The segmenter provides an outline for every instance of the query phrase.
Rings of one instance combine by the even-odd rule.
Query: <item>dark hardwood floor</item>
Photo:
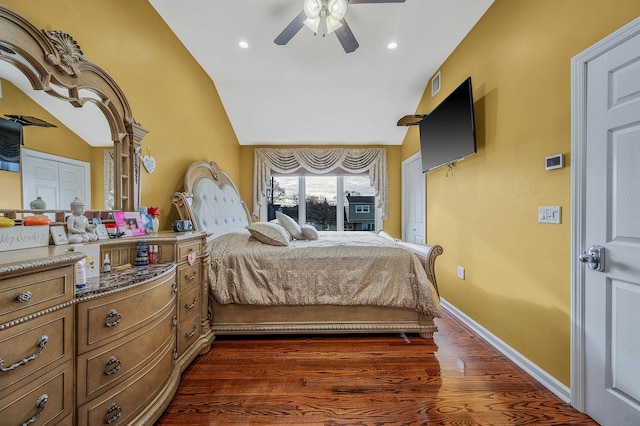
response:
[[[243,425],[258,424],[299,425],[305,424],[332,425],[597,425],[592,420],[563,402],[460,323],[445,312],[445,316],[438,320],[439,331],[433,339],[423,339],[416,335],[386,335],[239,337],[219,337],[211,351],[199,357],[184,373],[177,394],[156,425]]]

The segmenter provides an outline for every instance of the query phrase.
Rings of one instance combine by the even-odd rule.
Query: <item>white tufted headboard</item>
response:
[[[251,222],[249,212],[245,204],[241,199],[235,185],[227,174],[217,166],[216,162],[196,162],[189,167],[185,175],[184,192],[177,192],[172,195],[172,201],[179,213],[181,220],[191,220],[195,231],[205,231],[213,238],[223,234],[243,229]]]

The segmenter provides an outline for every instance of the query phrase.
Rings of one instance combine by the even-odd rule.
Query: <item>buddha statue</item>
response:
[[[88,220],[84,215],[86,204],[77,197],[71,202],[70,207],[72,214],[67,219],[67,235],[69,243],[75,244],[92,241],[96,241],[98,238],[95,232],[95,225],[91,225]]]

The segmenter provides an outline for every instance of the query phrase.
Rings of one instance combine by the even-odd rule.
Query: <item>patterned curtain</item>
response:
[[[104,153],[104,210],[110,210],[114,209],[115,204],[114,191],[114,171],[115,165],[114,154],[114,150],[105,150]]]
[[[335,171],[341,171],[360,174],[368,173],[370,184],[374,188],[377,199],[377,207],[382,210],[382,219],[387,219],[388,207],[388,178],[386,152],[384,148],[351,149],[345,148],[317,149],[307,148],[285,149],[255,148],[254,153],[254,162],[252,216],[258,218],[267,185],[273,173],[288,174],[296,173],[301,169],[314,174],[325,174]]]

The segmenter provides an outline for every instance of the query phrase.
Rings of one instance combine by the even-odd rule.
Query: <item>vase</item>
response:
[[[159,227],[159,220],[157,216],[152,216],[152,232],[154,233],[158,233]]]

